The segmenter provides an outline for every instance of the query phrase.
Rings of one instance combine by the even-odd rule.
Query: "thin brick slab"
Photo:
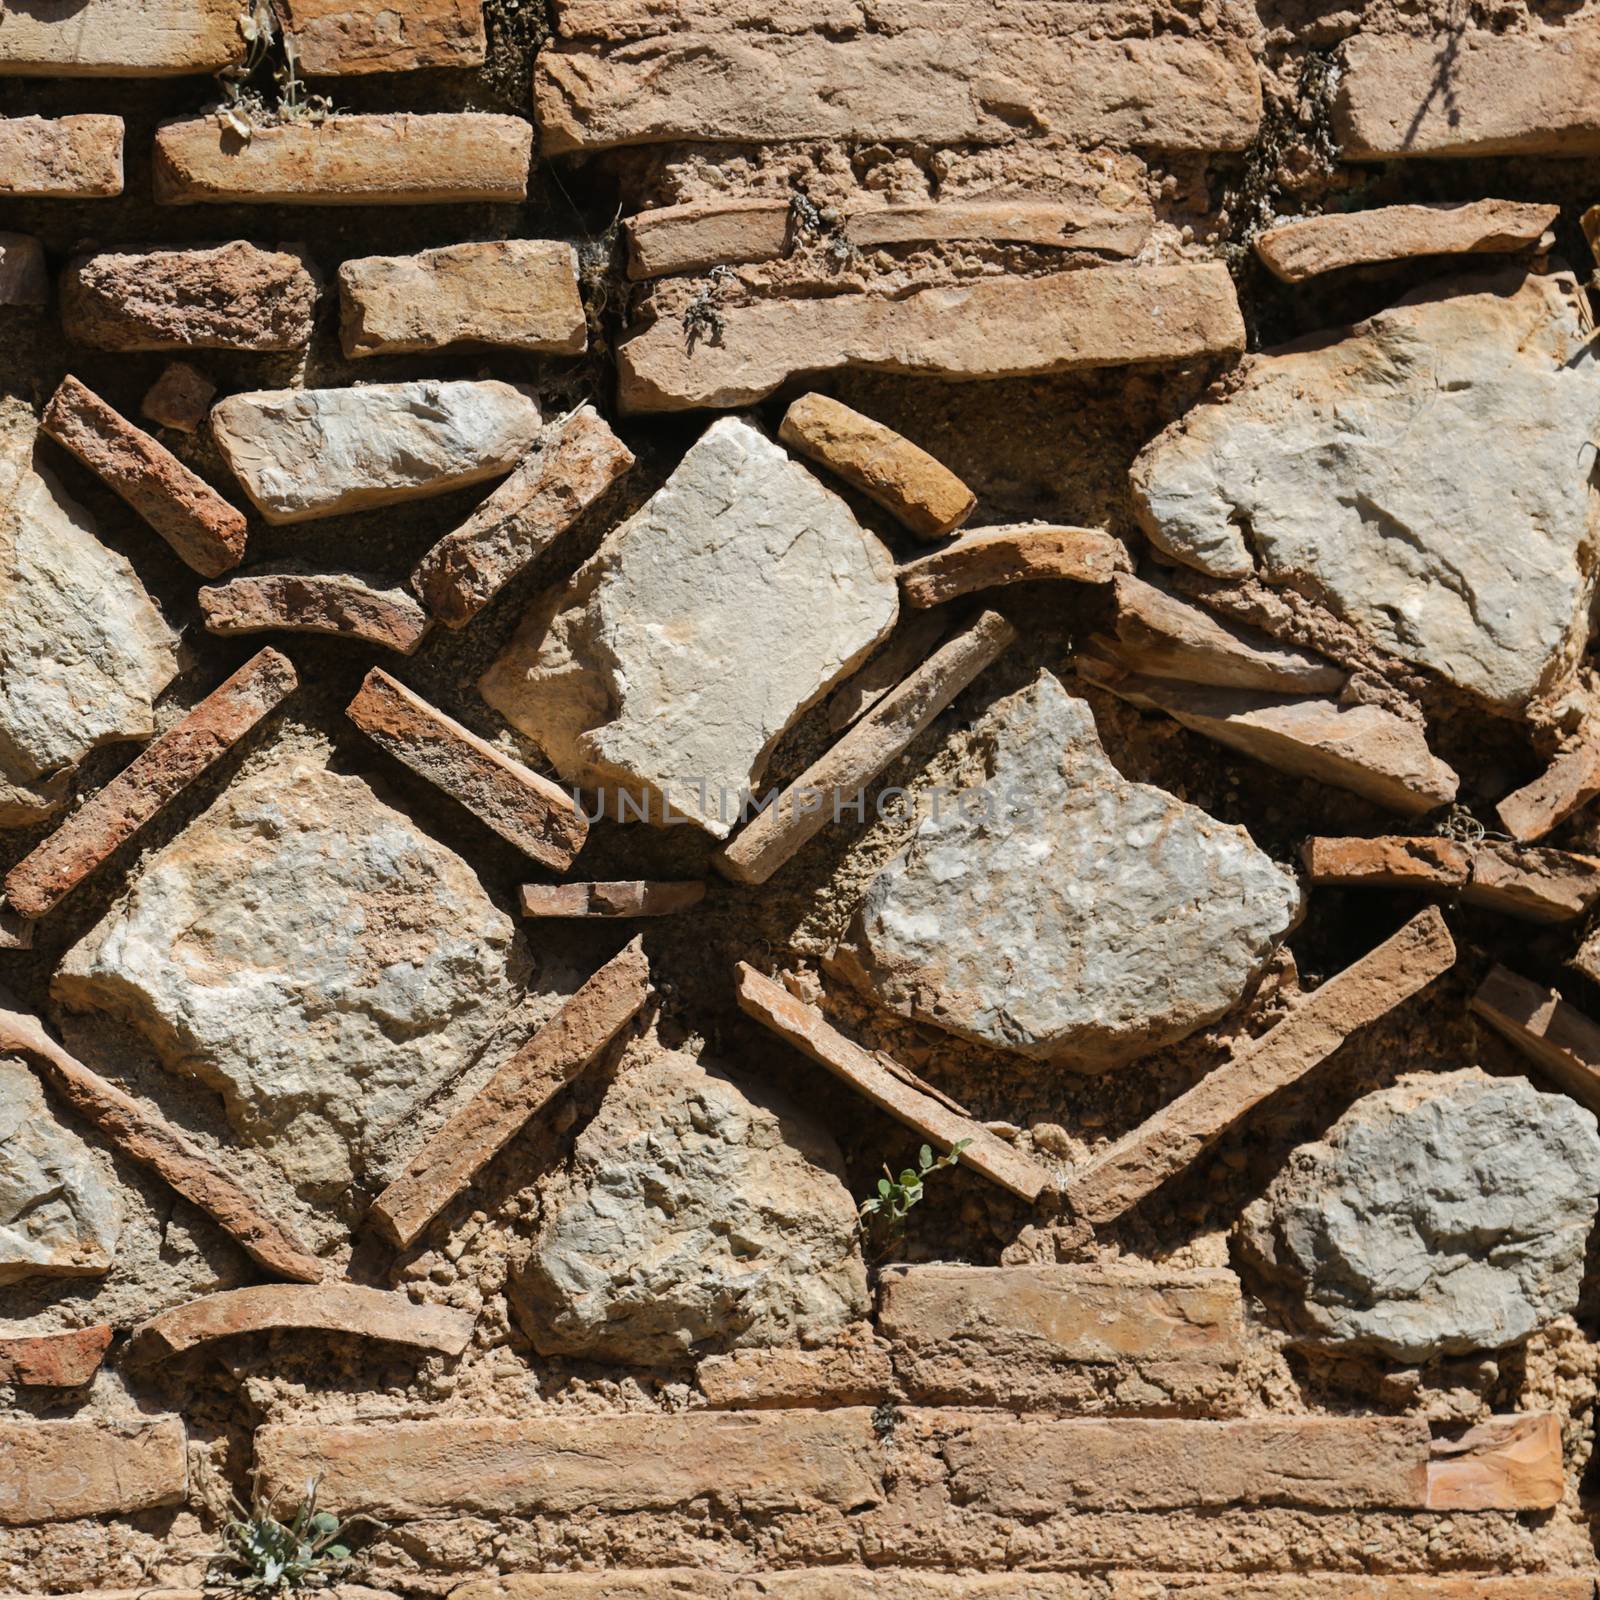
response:
[[[80,199],[113,197],[122,194],[124,125],[120,116],[79,114],[50,119],[37,116],[0,117],[0,196]]]
[[[224,584],[200,588],[197,596],[207,632],[223,636],[247,635],[265,631],[284,631],[353,639],[408,655],[419,646],[432,624],[428,615],[405,589],[383,587],[384,580],[347,572],[323,573],[280,571],[243,574]]]
[[[703,880],[666,881],[622,880],[522,885],[519,894],[522,916],[533,918],[601,918],[608,919],[653,917],[680,913],[703,901],[706,886]]]
[[[937,459],[890,428],[825,395],[813,393],[791,403],[778,430],[780,440],[851,484],[890,512],[917,537],[927,540],[946,536],[969,517],[977,501],[973,490]]]
[[[472,1334],[473,1314],[459,1309],[414,1302],[404,1294],[333,1281],[313,1285],[271,1284],[219,1292],[169,1309],[139,1324],[133,1331],[130,1357],[143,1364],[166,1359],[226,1338],[282,1330],[309,1331],[354,1336],[458,1357],[466,1347]]]
[[[1521,847],[1496,841],[1484,841],[1474,849],[1472,878],[1461,894],[1466,902],[1530,921],[1552,923],[1574,920],[1587,914],[1600,900],[1600,858],[1541,847]]]
[[[1506,831],[1522,843],[1537,840],[1588,804],[1600,791],[1600,728],[1591,723],[1584,726],[1576,742],[1556,756],[1538,778],[1502,799],[1495,811]]]
[[[525,200],[534,129],[522,118],[486,113],[384,113],[335,116],[321,123],[298,122],[256,130],[247,142],[209,116],[162,123],[155,133],[153,194],[158,203],[353,204],[412,204]]]
[[[212,73],[243,60],[247,46],[238,26],[244,13],[237,0],[77,0],[73,5],[8,4],[0,28],[0,74],[52,77],[156,77]]]
[[[1107,267],[1034,278],[992,278],[964,286],[921,289],[897,298],[860,294],[757,300],[721,309],[722,329],[718,339],[687,341],[679,317],[662,317],[618,346],[619,402],[624,413],[743,406],[763,399],[792,377],[854,368],[963,380],[1042,375],[1101,367],[1186,361],[1243,351],[1246,337],[1232,281],[1220,262],[1162,266]]]
[[[28,1387],[77,1387],[90,1382],[100,1367],[114,1334],[111,1325],[102,1324],[53,1334],[0,1338],[0,1383]]]
[[[589,824],[570,796],[555,784],[508,757],[376,667],[346,709],[352,721],[380,747],[470,810],[486,825],[539,864],[564,872],[583,845]]]
[[[1456,157],[1504,155],[1580,156],[1600,153],[1600,34],[1585,20],[1574,19],[1567,27],[1498,32],[1464,25],[1448,33],[1405,35],[1359,34],[1345,45],[1342,77],[1334,100],[1334,131],[1345,159],[1387,159],[1401,156]],[[1448,93],[1441,93],[1441,73],[1448,74]]]
[[[131,1160],[150,1167],[184,1198],[208,1215],[263,1267],[279,1276],[310,1283],[321,1281],[324,1266],[237,1181],[168,1122],[83,1065],[50,1038],[36,1018],[0,1008],[0,1051],[19,1054],[44,1067],[49,1084],[74,1113],[93,1125]]]
[[[816,1008],[805,1003],[743,961],[734,969],[740,1008],[863,1095],[867,1099],[945,1151],[967,1140],[958,1160],[1026,1201],[1034,1203],[1053,1181],[1048,1171],[992,1134],[982,1125],[886,1055],[870,1053],[837,1031]]]
[[[339,269],[342,345],[348,358],[440,350],[459,344],[496,346],[552,354],[580,355],[587,346],[587,320],[579,290],[577,253],[572,245],[556,240],[500,239],[446,246],[407,256],[372,256],[346,260]]]
[[[986,612],[939,649],[816,762],[787,787],[772,806],[756,817],[712,859],[719,872],[742,883],[763,884],[899,756],[968,685],[1017,639],[1015,629],[998,613]]]
[[[100,477],[155,530],[192,569],[209,578],[238,564],[243,556],[247,532],[246,517],[143,430],[129,422],[74,377],[63,378],[42,418],[41,428]]]
[[[1363,212],[1339,212],[1291,221],[1258,234],[1253,241],[1257,256],[1280,281],[1295,282],[1349,266],[1433,255],[1514,252],[1537,244],[1559,215],[1560,206],[1491,200],[1386,206]]]
[[[271,648],[254,657],[149,746],[5,876],[6,901],[26,917],[45,916],[184,790],[204,776],[293,692],[300,682],[291,662]]]
[[[450,1510],[488,1514],[612,1514],[675,1509],[709,1496],[750,1516],[795,1510],[857,1512],[883,1501],[883,1448],[866,1407],[834,1410],[560,1415],[521,1420],[500,1417],[337,1425],[275,1424],[258,1430],[255,1449],[266,1495],[298,1493],[308,1479],[321,1473],[323,1502],[389,1519],[412,1519]]]
[[[650,996],[650,972],[641,941],[637,939],[598,970],[475,1096],[410,1159],[404,1172],[378,1196],[367,1218],[394,1244],[410,1246],[430,1222],[558,1091],[594,1059],[643,1008]]]
[[[556,541],[636,460],[594,408],[586,404],[554,423],[528,455],[463,525],[436,543],[412,571],[411,585],[437,618],[451,628],[461,628],[474,618],[500,591]]]
[[[1258,1039],[1242,1046],[1231,1059],[1077,1171],[1067,1183],[1067,1198],[1074,1213],[1096,1224],[1110,1223],[1174,1175],[1190,1166],[1221,1133],[1274,1091],[1298,1079],[1334,1052],[1353,1032],[1393,1010],[1454,964],[1457,952],[1440,911],[1429,906],[1377,948],[1298,1001],[1288,1017]]]
[[[1565,1093],[1600,1115],[1600,1026],[1557,993],[1496,964],[1473,997],[1471,1011],[1509,1041]]]
[[[482,65],[486,56],[486,33],[481,0],[409,0],[398,6],[391,0],[288,0],[284,16],[295,43],[300,71],[315,76],[341,76],[435,68],[466,68]]]
[[[0,306],[37,308],[45,306],[49,299],[50,280],[42,243],[36,236],[14,232],[0,232]]]
[[[1473,851],[1462,844],[1440,836],[1337,837],[1313,837],[1302,846],[1302,861],[1313,885],[1391,889],[1459,890],[1466,885],[1472,873]]]
[[[1552,1412],[1490,1416],[1456,1440],[1434,1440],[1427,1472],[1426,1508],[1433,1511],[1548,1510],[1562,1503],[1565,1487],[1560,1418]]]
[[[17,1525],[131,1513],[182,1502],[187,1492],[186,1434],[181,1420],[170,1418],[139,1424],[96,1423],[87,1421],[0,1421],[0,1525]]]
[[[898,575],[904,600],[913,607],[929,607],[978,590],[1030,581],[1066,580],[1090,584],[1109,584],[1119,572],[1127,572],[1131,564],[1125,545],[1102,530],[1040,523],[998,526],[971,531],[944,548],[899,567]]]

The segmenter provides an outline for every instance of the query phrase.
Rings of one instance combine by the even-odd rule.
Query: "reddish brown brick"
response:
[[[0,1421],[0,1525],[15,1525],[130,1513],[181,1502],[187,1493],[186,1435],[182,1422],[174,1418],[149,1422],[120,1424],[83,1421]]]
[[[99,1369],[113,1336],[113,1327],[104,1324],[55,1334],[0,1338],[0,1382],[30,1387],[75,1387],[88,1383]]]
[[[1065,579],[1090,584],[1109,584],[1118,572],[1130,570],[1129,556],[1121,542],[1101,530],[1040,524],[1023,524],[974,530],[937,552],[904,565],[898,571],[905,602],[914,607],[933,606],[973,591],[1027,581]]]

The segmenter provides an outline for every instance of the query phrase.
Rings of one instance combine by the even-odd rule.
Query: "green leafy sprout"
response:
[[[972,1142],[969,1138],[954,1143],[948,1152],[936,1159],[930,1146],[924,1143],[919,1149],[917,1166],[904,1168],[897,1178],[885,1164],[883,1177],[877,1180],[875,1193],[861,1203],[858,1215],[863,1225],[878,1224],[897,1229],[903,1225],[910,1210],[923,1199],[927,1180],[934,1174],[957,1163],[962,1152]]]
[[[271,1501],[263,1501],[257,1486],[249,1510],[230,1496],[234,1514],[222,1529],[223,1548],[212,1558],[208,1584],[250,1594],[264,1596],[333,1585],[347,1576],[355,1564],[347,1538],[348,1530],[360,1522],[382,1526],[363,1514],[344,1520],[316,1505],[320,1480],[310,1480],[298,1505],[285,1521]]]

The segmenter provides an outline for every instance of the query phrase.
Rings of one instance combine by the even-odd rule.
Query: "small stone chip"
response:
[[[216,392],[216,385],[203,373],[189,363],[174,360],[168,363],[141,401],[141,413],[157,425],[192,434],[202,425]]]
[[[969,517],[977,501],[973,491],[935,458],[889,428],[822,394],[808,394],[791,404],[778,431],[781,441],[832,471],[889,511],[920,539],[935,539],[949,534]]]
[[[99,476],[149,524],[192,569],[209,578],[237,565],[243,556],[247,533],[246,517],[143,430],[129,422],[74,377],[64,377],[42,418],[41,428]]]

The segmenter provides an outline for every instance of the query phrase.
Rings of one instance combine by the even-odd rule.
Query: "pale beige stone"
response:
[[[1097,367],[1183,361],[1242,351],[1244,330],[1231,278],[1219,262],[1163,266],[1106,267],[1034,278],[991,278],[958,287],[924,288],[894,299],[862,292],[823,297],[757,300],[723,308],[721,337],[689,343],[678,318],[661,318],[619,345],[620,407],[632,412],[739,406],[761,400],[793,376],[858,368],[959,380],[1039,375]]]
[[[238,0],[80,0],[70,5],[11,4],[0,19],[0,73],[57,77],[154,77],[213,73],[244,58],[246,44],[238,24],[245,13]]]
[[[579,291],[577,252],[570,244],[552,240],[505,239],[446,246],[407,256],[373,256],[348,259],[340,266],[341,338],[348,357],[441,350],[457,344],[481,344],[552,354],[579,355],[587,346],[587,324]]]
[[[120,116],[77,114],[50,119],[37,116],[0,117],[0,196],[80,199],[118,196],[122,193],[124,122]]]

